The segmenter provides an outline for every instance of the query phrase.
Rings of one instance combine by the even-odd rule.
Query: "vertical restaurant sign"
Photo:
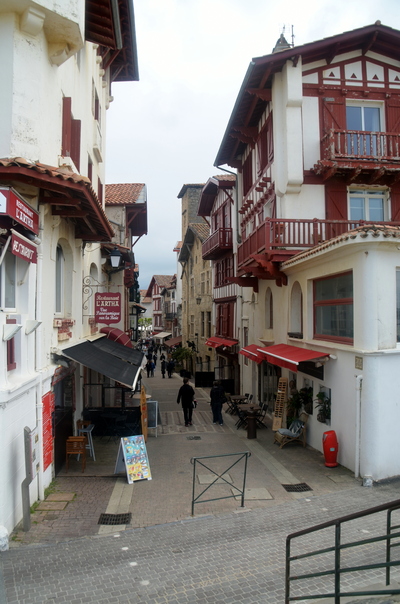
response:
[[[35,246],[22,237],[13,232],[11,242],[11,252],[16,256],[28,262],[37,263],[37,250]]]
[[[44,472],[53,461],[53,415],[55,407],[55,398],[53,392],[49,392],[42,397],[42,402],[43,406],[42,413],[43,439],[43,466]]]
[[[26,228],[38,236],[39,230],[39,214],[11,188],[4,187],[0,187],[0,214],[8,215]]]
[[[121,319],[121,293],[95,293],[95,322],[105,324],[118,323]]]

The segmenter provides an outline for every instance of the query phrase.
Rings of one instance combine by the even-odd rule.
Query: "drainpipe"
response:
[[[361,402],[362,386],[363,376],[359,374],[356,378],[356,415],[355,438],[355,478],[358,478],[360,474],[360,455],[361,423]]]
[[[36,387],[36,420],[40,444],[40,470],[38,474],[38,483],[39,499],[44,501],[44,485],[43,474],[44,470],[43,453],[43,423],[42,419],[43,413],[42,393],[43,375],[43,369],[41,365],[42,361],[42,325],[41,323],[35,332],[35,369],[39,374],[39,381]],[[42,298],[43,276],[43,245],[42,241],[44,226],[44,206],[39,206],[39,228],[40,242],[37,249],[36,287],[36,320],[42,321]]]

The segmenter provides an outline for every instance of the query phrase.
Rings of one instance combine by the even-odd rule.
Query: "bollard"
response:
[[[247,415],[247,438],[250,439],[256,439],[257,437],[256,420],[256,414],[254,411],[250,411]]]

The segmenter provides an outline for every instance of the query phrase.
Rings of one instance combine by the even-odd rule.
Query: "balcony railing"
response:
[[[215,232],[210,235],[202,244],[202,256],[204,260],[213,260],[218,258],[222,254],[228,250],[232,250],[232,228],[218,228]]]
[[[166,320],[171,320],[175,319],[177,315],[176,312],[168,312],[164,314],[166,315],[165,316]]]
[[[360,159],[372,161],[400,162],[400,134],[394,133],[339,130],[330,130],[326,138],[325,159],[333,160],[348,159]]]
[[[248,262],[252,261],[251,255],[274,251],[278,254],[282,250],[291,250],[294,254],[304,249],[310,248],[365,224],[389,224],[376,222],[341,220],[324,220],[312,219],[308,220],[284,219],[266,219],[257,229],[248,236],[238,248],[238,267],[240,268]],[[400,226],[400,222],[390,222],[390,226]]]

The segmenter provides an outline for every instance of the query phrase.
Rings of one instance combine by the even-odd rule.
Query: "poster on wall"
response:
[[[50,466],[53,460],[53,417],[55,400],[53,392],[49,392],[42,397],[43,408],[42,413],[43,439],[43,465],[45,471]]]
[[[143,435],[138,435],[136,436],[122,437],[120,443],[115,469],[114,473],[126,471],[128,483],[129,485],[138,480],[152,480],[148,459],[146,446]]]

